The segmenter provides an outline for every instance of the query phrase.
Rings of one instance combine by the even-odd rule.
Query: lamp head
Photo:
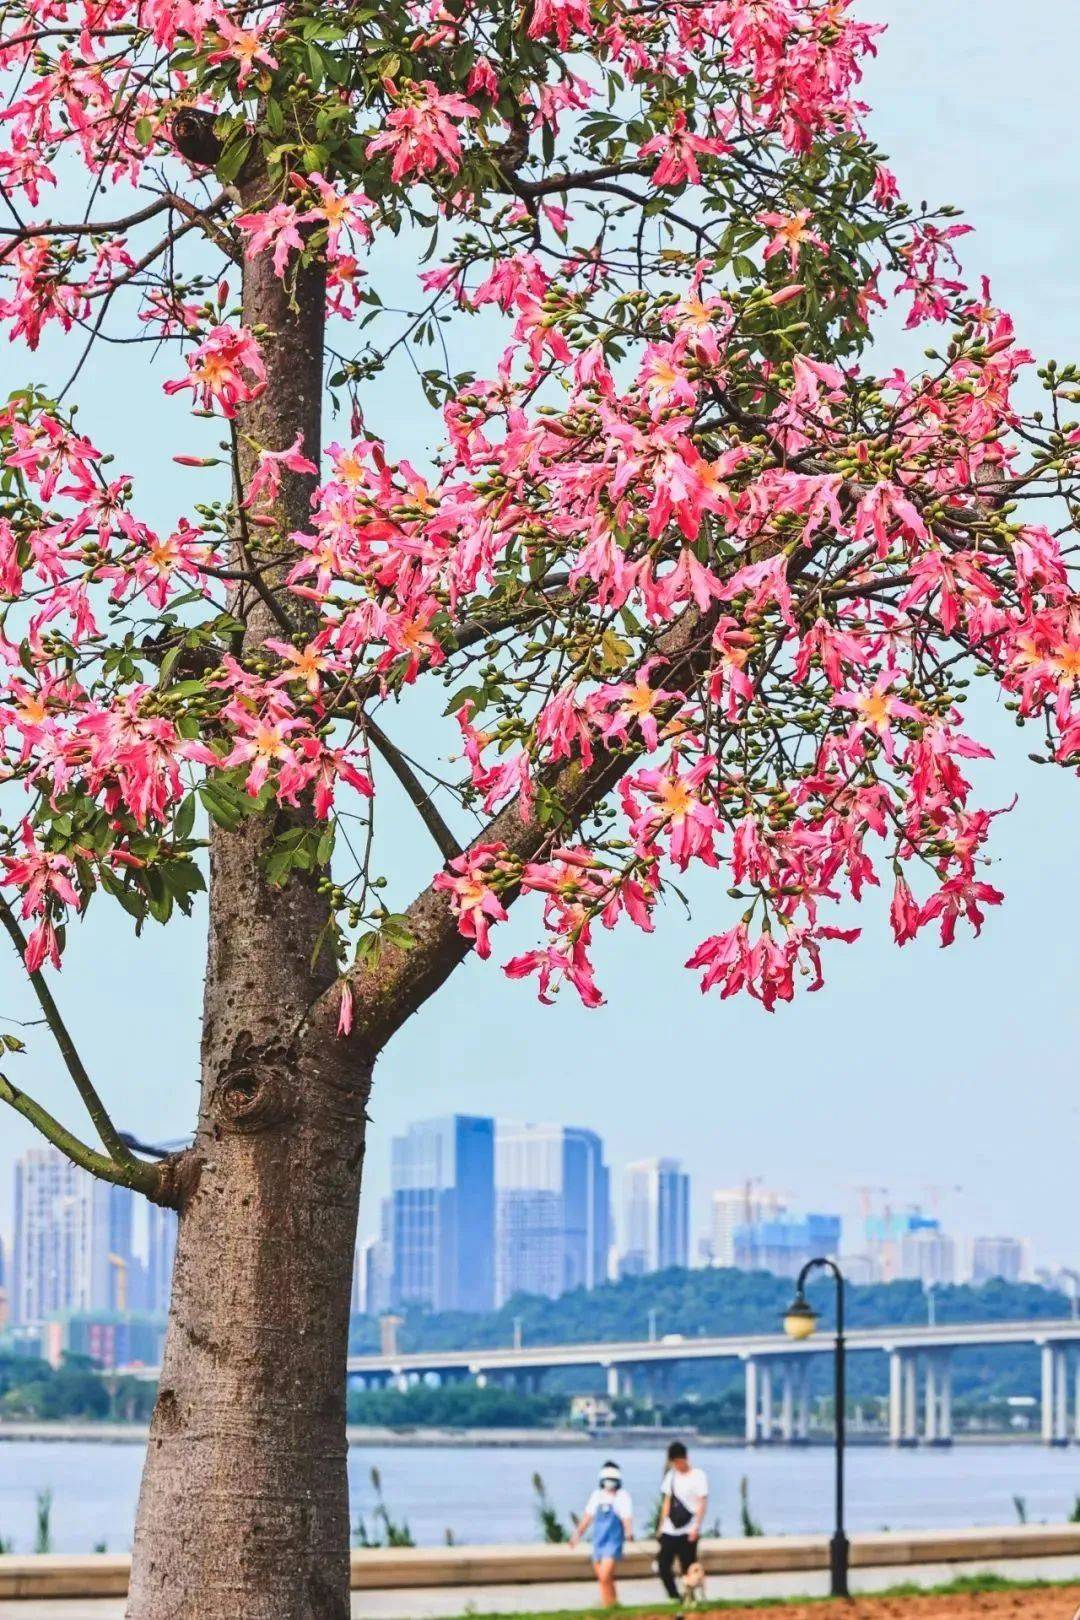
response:
[[[784,1330],[788,1337],[794,1340],[804,1340],[814,1333],[818,1320],[818,1314],[812,1307],[800,1288],[784,1316]]]

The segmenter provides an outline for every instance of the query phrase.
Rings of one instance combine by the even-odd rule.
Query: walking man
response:
[[[698,1544],[708,1504],[708,1479],[703,1469],[691,1466],[686,1446],[676,1440],[668,1447],[667,1458],[668,1467],[662,1485],[663,1496],[660,1520],[658,1571],[667,1595],[675,1601],[681,1596],[673,1574],[676,1563],[683,1576],[698,1559]]]

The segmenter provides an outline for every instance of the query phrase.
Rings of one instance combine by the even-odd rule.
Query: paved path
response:
[[[579,1582],[475,1587],[452,1587],[353,1593],[352,1620],[439,1620],[466,1615],[507,1615],[581,1610],[595,1605],[592,1585]],[[960,1564],[858,1569],[852,1572],[852,1588],[857,1591],[872,1593],[910,1580],[926,1586],[946,1583],[964,1574],[992,1572],[1013,1579],[1071,1580],[1080,1576],[1080,1560],[1073,1558],[1044,1558]],[[825,1571],[712,1578],[709,1588],[711,1598],[733,1600],[826,1595],[829,1581]],[[124,1599],[104,1600],[37,1600],[0,1602],[0,1620],[124,1620]],[[657,1580],[630,1580],[620,1583],[620,1599],[625,1605],[655,1602],[661,1594]]]

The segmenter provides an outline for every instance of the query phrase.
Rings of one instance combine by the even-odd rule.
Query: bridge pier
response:
[[[809,1356],[759,1358],[751,1355],[744,1358],[745,1382],[745,1442],[751,1446],[780,1442],[788,1444],[805,1444],[809,1436]]]
[[[948,1446],[952,1444],[952,1406],[951,1359],[947,1351],[929,1352],[926,1357],[925,1418],[924,1441],[929,1446]]]
[[[810,1364],[809,1357],[804,1355],[783,1360],[777,1369],[781,1378],[780,1412],[779,1425],[781,1441],[787,1444],[806,1444],[809,1436],[809,1378]]]
[[[631,1369],[627,1366],[612,1364],[606,1368],[606,1380],[607,1394],[610,1399],[625,1398],[630,1399],[633,1395],[633,1378]]]
[[[798,1382],[796,1432],[796,1443],[805,1444],[809,1442],[810,1414],[810,1378],[811,1364],[808,1356],[804,1356],[796,1363],[798,1370]]]
[[[922,1443],[932,1446],[952,1445],[952,1374],[950,1353],[946,1350],[931,1350],[921,1356],[917,1351],[892,1348],[889,1353],[889,1391],[888,1424],[890,1444],[901,1446],[919,1445],[919,1367],[921,1358],[923,1369],[922,1414]]]
[[[758,1442],[759,1401],[758,1364],[754,1357],[750,1356],[744,1359],[745,1381],[745,1443],[749,1446],[756,1446]]]
[[[1069,1411],[1068,1394],[1069,1368],[1071,1346],[1067,1344],[1044,1343],[1042,1347],[1041,1422],[1043,1443],[1052,1446],[1065,1446],[1069,1441],[1068,1424]],[[1074,1434],[1080,1441],[1080,1366],[1078,1366],[1074,1422]]]
[[[779,1425],[781,1441],[789,1445],[794,1437],[794,1370],[790,1362],[784,1362],[778,1370],[781,1376],[780,1411]]]
[[[774,1408],[773,1395],[773,1364],[771,1360],[766,1360],[761,1364],[760,1375],[761,1403],[759,1432],[762,1443],[771,1443],[773,1436]]]

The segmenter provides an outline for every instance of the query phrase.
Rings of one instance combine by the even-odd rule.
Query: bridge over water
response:
[[[350,1356],[347,1365],[350,1383],[362,1387],[404,1386],[433,1376],[442,1381],[507,1382],[525,1390],[536,1390],[545,1373],[558,1368],[600,1368],[606,1375],[609,1395],[631,1394],[636,1380],[662,1378],[668,1369],[691,1362],[739,1361],[745,1370],[746,1440],[750,1444],[806,1441],[809,1425],[809,1372],[811,1357],[832,1354],[833,1335],[824,1332],[797,1345],[782,1334],[695,1337],[666,1336],[655,1341],[626,1341],[362,1355]],[[1080,1441],[1080,1321],[1070,1319],[851,1329],[847,1335],[848,1354],[883,1353],[889,1360],[889,1435],[894,1445],[949,1444],[952,1438],[952,1354],[961,1348],[1033,1345],[1042,1351],[1041,1437],[1049,1445]]]

